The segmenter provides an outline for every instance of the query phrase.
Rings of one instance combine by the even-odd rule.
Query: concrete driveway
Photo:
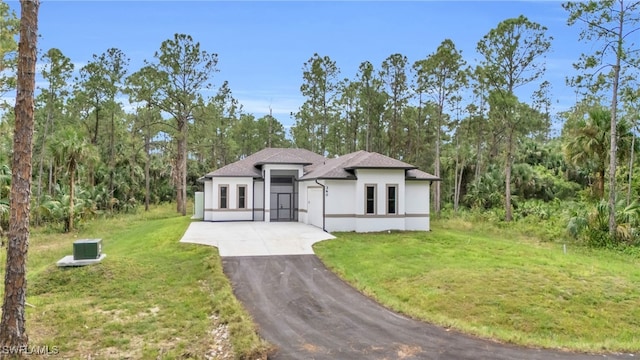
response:
[[[221,257],[249,256],[298,255],[314,254],[311,246],[318,241],[336,238],[330,234],[316,227],[296,222],[273,223],[261,222],[201,222],[192,222],[183,236],[181,242],[201,244],[217,247]]]

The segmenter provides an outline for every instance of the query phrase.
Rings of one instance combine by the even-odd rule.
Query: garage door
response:
[[[307,203],[308,218],[309,224],[322,228],[323,226],[323,208],[322,197],[323,193],[321,188],[308,188],[307,193],[308,205]]]

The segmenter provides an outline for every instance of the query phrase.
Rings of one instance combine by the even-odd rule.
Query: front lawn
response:
[[[35,229],[31,236],[28,265],[27,328],[31,347],[49,346],[49,351],[58,350],[61,358],[134,359],[223,358],[230,354],[238,358],[253,359],[263,356],[268,348],[267,344],[257,336],[253,322],[233,295],[228,281],[222,272],[220,259],[215,248],[178,242],[190,222],[188,217],[177,216],[172,206],[161,206],[149,212],[98,220],[85,224],[78,233],[60,234],[45,228]],[[81,238],[102,238],[106,258],[101,264],[78,268],[57,268],[55,262],[65,255],[72,254],[72,241]],[[2,269],[5,255],[2,251]]]
[[[565,254],[562,244],[547,243],[506,231],[455,220],[444,220],[432,224],[432,233],[419,232],[366,234],[344,233],[336,234],[338,239],[317,243],[314,248],[319,257],[334,271],[355,287],[396,311],[445,327],[450,327],[475,335],[523,345],[594,352],[611,351],[640,352],[640,258],[613,252],[569,246]]]

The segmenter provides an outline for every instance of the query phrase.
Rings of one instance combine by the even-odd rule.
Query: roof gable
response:
[[[324,160],[324,157],[305,149],[270,148],[266,148],[236,162],[224,166],[205,175],[205,178],[218,177],[247,177],[262,178],[261,165],[268,164],[288,164],[307,165],[316,163]]]

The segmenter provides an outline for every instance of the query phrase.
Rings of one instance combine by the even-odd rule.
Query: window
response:
[[[237,190],[238,196],[238,200],[237,205],[238,203],[238,209],[244,209],[247,207],[246,202],[246,194],[247,186],[243,185],[239,185]]]
[[[365,214],[375,214],[376,212],[376,185],[365,185]]]
[[[219,207],[220,209],[224,209],[228,208],[228,185],[220,185],[219,188]]]
[[[397,214],[397,185],[387,185],[387,214]]]

